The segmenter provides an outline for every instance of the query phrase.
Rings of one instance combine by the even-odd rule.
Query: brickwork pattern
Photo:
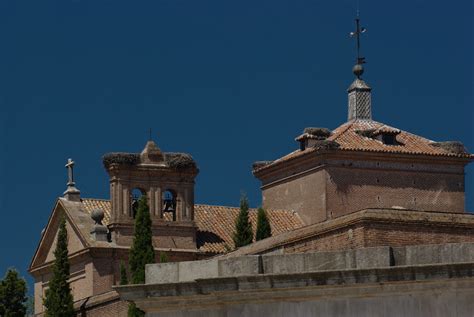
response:
[[[401,207],[412,210],[417,210],[447,212],[464,212],[464,174],[443,174],[412,171],[380,170],[341,168],[329,168],[328,173],[329,177],[327,189],[327,209],[329,218],[333,218],[367,208],[384,208]]]
[[[79,317],[87,316],[88,317],[127,317],[128,306],[128,302],[122,301],[116,298],[109,301],[106,301],[98,305],[90,307],[87,307],[87,310],[79,311],[77,315]]]
[[[374,160],[370,162],[354,160],[327,160],[322,167],[318,167],[321,163],[315,160],[305,165],[309,172],[295,175],[273,183],[265,183],[262,188],[263,204],[266,209],[284,209],[297,212],[306,224],[311,224],[339,217],[357,211],[369,208],[401,208],[413,210],[463,213],[465,201],[464,184],[464,174],[461,167],[455,168],[447,165],[444,169],[434,164],[417,164],[397,163],[392,161]],[[282,170],[281,175],[287,175],[287,170]],[[317,169],[310,170],[315,163]]]
[[[301,253],[317,251],[337,251],[367,247],[386,246],[397,247],[411,245],[434,244],[469,242],[474,242],[474,228],[461,228],[435,227],[427,225],[416,225],[389,223],[380,223],[361,226],[351,226],[338,230],[317,235],[310,238],[288,244],[284,246],[284,253]]]

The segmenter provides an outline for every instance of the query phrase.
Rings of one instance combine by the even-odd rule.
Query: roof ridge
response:
[[[207,204],[199,203],[195,203],[194,206],[211,207],[229,208],[236,209],[240,209],[240,207],[234,206],[221,205]],[[278,212],[297,213],[296,211],[281,209],[264,209],[267,211]],[[110,199],[96,198],[82,198],[82,200],[92,200],[99,201],[110,202]],[[261,207],[250,207],[249,210],[259,210],[257,209]]]
[[[239,209],[239,207],[232,206],[218,205],[205,204],[199,203],[195,203],[194,206],[213,207],[217,207],[230,208]],[[249,209],[251,209],[250,207]]]
[[[332,141],[336,141],[336,139],[340,137],[345,132],[354,124],[355,120],[351,121],[353,122],[347,122],[341,125],[335,129],[332,131],[334,131],[344,125],[347,125],[344,129],[336,134],[333,135],[332,138],[330,137]]]
[[[93,200],[104,201],[108,202],[112,201],[110,199],[100,198],[80,198],[83,200]]]
[[[399,130],[400,131],[411,136],[412,136],[431,142],[437,142],[417,134],[415,134],[404,129],[387,124],[386,123],[373,120],[370,120],[374,123],[382,125],[376,129],[379,129],[385,126],[386,127]]]
[[[195,206],[210,207],[233,208],[231,209],[240,209],[240,207],[227,206],[221,205],[215,205],[205,204],[197,203],[199,204],[195,204]],[[278,209],[265,209],[265,211],[278,212],[283,212],[293,214],[298,214],[298,212],[292,210]],[[256,211],[261,207],[252,207],[248,209],[250,210],[248,211]]]

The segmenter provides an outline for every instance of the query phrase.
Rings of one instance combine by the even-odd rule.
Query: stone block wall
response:
[[[307,272],[334,271],[357,269],[363,269],[386,268],[400,266],[414,266],[440,264],[458,264],[474,262],[474,243],[457,243],[453,244],[419,245],[393,248],[386,246],[372,247],[341,251],[270,255],[247,255],[224,259],[216,258],[207,260],[171,263],[150,264],[146,266],[146,284],[186,283],[204,279],[235,277],[249,277],[264,274],[278,275],[285,274],[299,274]]]
[[[260,256],[249,255],[251,256],[246,256],[228,259],[215,259],[195,261],[191,261],[168,263],[159,263],[146,265],[146,284],[159,284],[168,283],[189,282],[198,279],[233,276],[241,276],[257,274],[261,273]]]

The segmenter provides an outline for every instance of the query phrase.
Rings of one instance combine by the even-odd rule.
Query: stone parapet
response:
[[[170,317],[193,316],[256,316],[338,316],[351,317],[384,316],[388,317],[409,316],[472,316],[474,288],[474,263],[458,263],[456,264],[442,264],[342,270],[297,273],[291,274],[260,274],[251,276],[227,277],[199,279],[193,282],[161,284],[120,286],[115,287],[123,300],[133,301],[150,316]]]
[[[190,282],[203,279],[221,278],[243,276],[253,276],[265,274],[292,274],[310,272],[380,268],[399,266],[408,266],[465,263],[474,263],[474,243],[456,243],[454,244],[430,245],[422,245],[393,248],[387,246],[363,248],[352,250],[325,252],[315,252],[295,254],[251,255],[225,259],[217,258],[206,260],[168,263],[150,264],[146,266],[146,284],[160,284]]]
[[[260,269],[260,256],[256,256],[250,255],[236,258],[219,260],[218,258],[208,260],[192,261],[166,263],[150,264],[146,265],[146,284],[160,284],[171,283],[190,282],[199,279],[236,276],[252,275],[261,273]]]

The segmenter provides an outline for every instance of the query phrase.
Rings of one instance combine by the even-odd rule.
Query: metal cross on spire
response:
[[[360,56],[360,36],[361,34],[366,32],[367,31],[366,28],[362,27],[360,27],[360,24],[359,13],[357,13],[357,16],[355,20],[356,24],[356,31],[350,33],[351,38],[352,37],[356,37],[357,61],[356,59],[356,63],[360,65],[361,65],[365,63],[365,58]]]

